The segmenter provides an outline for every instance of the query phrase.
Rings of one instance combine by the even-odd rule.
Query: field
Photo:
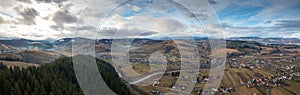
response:
[[[276,87],[278,88],[274,88],[271,90],[271,94],[274,95],[292,95],[294,94],[290,92],[283,87]]]
[[[299,91],[300,87],[300,83],[298,82],[292,81],[288,81],[287,83],[291,86],[289,86],[285,88],[293,92],[298,95],[300,94],[300,89]]]
[[[150,70],[151,69],[150,65],[141,63],[136,63],[132,64],[132,67],[137,73],[142,74],[147,74]]]
[[[288,81],[286,82],[290,85],[285,87],[284,86],[272,87],[268,92],[268,88],[260,87],[255,87],[249,88],[245,86],[241,85],[240,80],[247,82],[248,81],[252,80],[253,78],[257,78],[264,77],[272,75],[272,72],[268,72],[265,70],[260,69],[256,68],[252,69],[248,68],[227,68],[227,69],[224,73],[223,79],[222,80],[220,86],[225,87],[233,87],[235,90],[235,92],[225,94],[232,95],[251,95],[255,93],[261,95],[267,94],[276,95],[287,95],[300,94],[300,83],[298,82],[292,81]],[[170,75],[166,75],[160,79],[160,85],[156,86],[138,86],[140,90],[148,93],[149,94],[151,90],[160,90],[160,91],[165,93],[169,91],[168,89],[171,89],[171,84],[175,82],[176,78]],[[199,76],[200,77],[207,75],[209,74],[208,69],[201,69]],[[202,89],[205,85],[205,83],[197,83],[195,87],[195,89]],[[198,92],[193,92],[194,95]]]

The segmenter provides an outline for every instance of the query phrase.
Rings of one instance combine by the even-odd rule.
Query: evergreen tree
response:
[[[26,69],[17,67],[13,69],[11,68],[7,69],[3,63],[0,63],[0,95],[62,95],[66,94],[71,95],[82,95],[83,93],[80,88],[77,82],[75,74],[72,63],[72,58],[60,58],[49,64],[44,65],[37,68],[35,67],[30,67]],[[109,87],[116,93],[122,95],[126,95],[131,94],[129,90],[119,77],[112,66],[108,63],[104,61],[96,59],[99,71],[102,77]],[[90,58],[85,56],[80,56],[84,58]]]
[[[2,70],[6,70],[8,68],[2,63],[4,62],[0,62],[0,72]]]

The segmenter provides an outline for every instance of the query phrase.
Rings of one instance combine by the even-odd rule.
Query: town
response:
[[[300,94],[300,92],[297,90],[300,84],[299,78],[300,76],[300,52],[300,46],[296,45],[274,44],[265,44],[259,43],[252,41],[246,41],[228,40],[227,43],[227,58],[225,72],[219,88],[211,88],[211,90],[217,92],[217,94],[241,94],[247,92],[248,95],[251,94],[255,95],[264,94],[272,94],[276,93],[287,94]],[[159,41],[153,42],[149,45],[141,44],[136,45],[135,49],[130,50],[129,57],[129,62],[137,64],[147,64],[145,65],[134,65],[134,70],[138,72],[143,72],[143,74],[150,73],[152,72],[146,72],[150,66],[148,65],[149,61],[148,59],[154,51],[158,51],[164,53],[165,56],[163,58],[167,60],[168,67],[166,71],[180,70],[181,64],[181,60],[184,60],[184,58],[191,58],[190,56],[186,56],[180,59],[179,51],[174,42],[166,40],[167,41]],[[180,71],[176,72],[170,73],[165,73],[161,79],[153,78],[153,84],[148,86],[142,86],[134,85],[135,89],[142,93],[149,94],[161,94],[166,93],[172,89],[177,88],[183,90],[187,88],[185,86],[175,85],[175,81],[179,79]],[[199,94],[201,93],[206,82],[212,78],[208,78],[209,70],[210,66],[211,68],[210,47],[208,40],[198,40],[197,43],[199,50],[200,68],[199,75],[197,79],[196,84],[193,91],[193,94]],[[98,52],[102,56],[101,58],[108,60],[113,57],[106,53]],[[160,48],[155,48],[156,46],[160,46]],[[148,47],[151,45],[153,47]]]

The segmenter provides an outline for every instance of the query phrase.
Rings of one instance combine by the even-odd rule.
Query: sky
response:
[[[62,38],[74,37],[101,38],[150,38],[170,36],[193,36],[206,37],[204,36],[229,38],[232,37],[261,37],[265,38],[269,37],[300,38],[300,0],[211,0],[203,2],[197,2],[197,0],[185,0],[185,2],[177,2],[181,0],[132,0],[125,2],[125,0],[0,0],[0,39],[9,39],[22,38],[36,40],[56,40]],[[190,9],[190,6],[183,6],[196,3],[200,4],[195,9],[196,11]]]

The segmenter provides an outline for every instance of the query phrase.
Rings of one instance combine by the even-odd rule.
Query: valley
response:
[[[212,91],[216,91],[219,94],[233,94],[238,95],[261,94],[275,94],[285,95],[300,94],[296,89],[299,89],[300,69],[300,46],[291,42],[271,43],[260,43],[253,40],[246,40],[228,39],[226,44],[227,56],[226,66],[222,80],[219,88],[211,88]],[[184,90],[185,87],[174,85],[174,84],[178,79],[182,63],[180,62],[183,60],[189,59],[189,56],[182,56],[177,44],[179,43],[182,49],[188,49],[190,45],[184,41],[187,39],[177,39],[176,41],[168,40],[138,39],[133,40],[129,49],[127,58],[123,53],[111,52],[111,46],[114,40],[108,39],[95,40],[80,38],[76,38],[82,41],[82,48],[86,48],[89,50],[95,50],[97,58],[104,60],[112,65],[116,65],[111,58],[122,59],[128,59],[128,63],[121,65],[115,70],[119,71],[131,69],[137,73],[144,76],[139,78],[138,80],[127,83],[130,87],[131,91],[137,94],[158,94],[166,93],[173,88],[180,88]],[[46,65],[61,57],[72,56],[72,42],[76,40],[66,38],[49,43],[39,42],[39,45],[34,44],[34,45],[28,43],[24,45],[18,45],[7,43],[0,43],[2,52],[0,54],[0,58],[4,64],[10,67],[16,66],[21,68],[36,67],[40,68],[40,66]],[[211,53],[209,39],[196,39],[196,45],[198,46],[199,60],[201,62],[200,69],[193,92],[193,94],[199,94],[203,89],[206,82],[211,79],[208,76],[211,65]],[[136,83],[143,83],[143,81],[154,82],[150,85],[146,86],[140,86]],[[119,77],[125,78],[132,76],[125,73],[119,73]],[[183,55],[188,55],[193,53],[193,51],[185,51]],[[123,44],[121,39],[116,39],[118,43],[116,44]],[[93,41],[95,41],[95,45],[92,45]],[[290,43],[288,44],[280,44],[282,43]],[[158,55],[152,55],[155,53]],[[160,57],[154,57],[159,55]]]

